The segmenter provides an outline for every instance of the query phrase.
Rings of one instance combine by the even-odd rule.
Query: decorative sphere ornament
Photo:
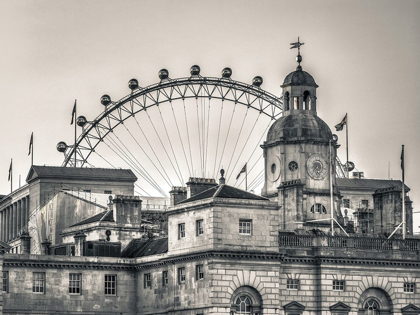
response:
[[[136,89],[137,87],[138,89],[138,80],[133,78],[134,79],[129,80],[128,85],[128,87],[132,90]]]
[[[67,144],[65,142],[61,141],[57,144],[57,146],[56,147],[58,152],[65,152],[66,148],[67,148]]]
[[[103,95],[100,100],[102,105],[107,106],[110,102],[111,104],[111,99],[109,95]]]
[[[76,124],[81,127],[83,127],[87,122],[87,120],[85,116],[79,116],[76,120]]]
[[[197,65],[193,65],[190,69],[190,74],[193,75],[199,75],[200,73],[200,67]]]
[[[257,76],[253,78],[252,85],[256,86],[258,87],[262,85],[263,81],[262,77],[258,76]]]
[[[162,69],[158,72],[160,73],[158,74],[160,79],[163,80],[163,79],[167,79],[169,75],[169,73],[167,69]]]
[[[335,134],[332,135],[332,140],[335,142],[339,141],[338,140],[338,136]]]
[[[230,78],[232,74],[232,72],[231,68],[227,67],[225,67],[222,71],[222,77],[225,78]]]
[[[301,55],[297,55],[296,60],[298,63],[302,62],[302,56]]]

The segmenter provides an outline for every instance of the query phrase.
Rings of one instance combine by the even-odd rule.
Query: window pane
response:
[[[45,273],[41,272],[34,272],[33,275],[33,292],[36,293],[44,293],[45,291]]]
[[[116,295],[116,284],[117,276],[115,275],[105,275],[105,295]]]

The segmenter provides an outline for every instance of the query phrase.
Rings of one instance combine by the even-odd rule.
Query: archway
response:
[[[261,312],[262,302],[262,298],[259,292],[255,288],[247,286],[242,286],[234,291],[231,298],[231,308],[230,315],[239,314],[254,315],[258,315],[262,314]]]
[[[390,297],[387,292],[382,289],[378,288],[369,288],[363,292],[360,296],[358,304],[358,315],[387,315],[393,314],[393,308],[392,301]]]

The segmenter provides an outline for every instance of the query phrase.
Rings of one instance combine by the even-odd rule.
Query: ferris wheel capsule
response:
[[[193,75],[198,75],[200,74],[200,70],[201,70],[199,66],[197,65],[193,65],[190,69],[190,74]]]
[[[262,85],[263,81],[262,77],[258,76],[254,77],[253,80],[252,85],[256,86],[258,87]]]
[[[76,120],[76,124],[81,127],[83,127],[87,122],[87,120],[85,116],[79,116]]]
[[[137,87],[138,89],[138,80],[133,78],[134,79],[129,80],[128,85],[128,87],[132,90],[136,89]]]
[[[168,70],[166,69],[162,69],[160,70],[158,75],[161,80],[166,79],[168,78],[169,74]]]
[[[232,72],[231,68],[227,67],[225,67],[222,71],[222,77],[225,78],[230,78],[232,74]]]
[[[105,106],[107,106],[110,102],[111,104],[111,99],[109,95],[103,95],[100,100],[101,104]]]
[[[65,152],[65,151],[67,148],[67,144],[65,142],[61,141],[57,144],[57,146],[56,147],[58,152]]]

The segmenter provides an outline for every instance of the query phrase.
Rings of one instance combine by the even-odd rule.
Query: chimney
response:
[[[80,232],[74,236],[75,242],[75,256],[84,256],[85,248],[84,249],[86,239],[86,235],[84,233]]]
[[[125,195],[117,195],[112,201],[114,206],[113,209],[114,220],[118,225],[121,224],[132,226],[136,226],[140,227],[141,221],[141,205],[142,201],[139,196]]]
[[[51,242],[47,239],[45,239],[44,242],[41,243],[42,251],[41,255],[49,255],[49,249],[51,245]]]
[[[188,182],[186,183],[187,185],[187,198],[189,198],[217,185],[215,179],[210,178],[206,178],[190,177]]]
[[[30,243],[31,237],[30,237],[28,232],[24,231],[21,235],[20,237],[21,243],[21,250],[22,254],[30,254]]]
[[[171,191],[170,192],[171,199],[170,202],[170,206],[172,207],[174,206],[183,200],[185,200],[187,197],[187,188],[185,187],[177,186],[173,186]]]

